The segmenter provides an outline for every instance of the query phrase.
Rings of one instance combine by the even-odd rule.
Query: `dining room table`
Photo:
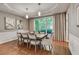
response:
[[[37,38],[42,39],[48,35],[46,34],[36,34]]]
[[[36,35],[36,40],[35,41],[40,41],[39,47],[40,46],[40,48],[42,49],[42,44],[41,44],[43,39],[46,38],[48,34],[44,34],[44,33],[34,33]],[[23,38],[25,38],[27,36],[27,34],[29,35],[30,34],[25,32],[25,33],[23,32],[23,33],[21,33],[23,35]],[[30,38],[27,39],[30,40]],[[24,39],[23,40],[24,41]],[[27,44],[28,45],[28,44]],[[28,46],[27,47],[28,47]]]

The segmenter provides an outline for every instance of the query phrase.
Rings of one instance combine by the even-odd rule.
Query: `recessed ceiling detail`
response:
[[[39,11],[39,7],[38,3],[0,3],[0,11],[11,13],[25,18],[25,15],[28,14],[30,19],[31,16],[32,17],[38,17],[38,14],[37,14]],[[49,15],[57,13],[64,12],[66,11],[69,5],[68,3],[59,3],[61,4],[55,3],[40,3],[40,12],[42,13],[41,16]],[[25,10],[28,9],[28,11]]]

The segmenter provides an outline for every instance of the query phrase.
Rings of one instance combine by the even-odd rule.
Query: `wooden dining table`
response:
[[[41,40],[45,38],[45,36],[46,38],[48,34],[36,34],[38,40]]]
[[[46,34],[34,33],[36,36],[38,41],[39,39],[40,41],[44,38],[47,37],[48,34]],[[27,35],[27,33],[23,33],[21,34]]]

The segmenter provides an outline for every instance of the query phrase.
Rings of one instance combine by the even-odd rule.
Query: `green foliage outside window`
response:
[[[52,17],[44,17],[42,18],[36,18],[35,21],[35,30],[36,32],[41,31],[42,32],[46,32],[46,28],[47,29],[47,33],[51,33],[53,30],[52,26],[53,28],[53,21]],[[46,25],[47,25],[47,26],[46,27]]]

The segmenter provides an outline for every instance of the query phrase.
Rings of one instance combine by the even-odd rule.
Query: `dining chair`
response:
[[[44,49],[47,50],[46,48],[49,47],[49,51],[52,52],[53,47],[52,44],[53,39],[52,41],[53,38],[53,35],[51,35],[50,38],[44,38],[41,43]]]
[[[30,41],[29,38],[28,33],[21,33],[21,37],[23,41],[23,45],[25,43],[27,43],[27,47],[28,49],[28,45]]]
[[[21,33],[17,33],[18,41],[17,39],[18,43],[19,46],[20,42],[22,43],[22,40]]]
[[[32,44],[33,45],[35,46],[35,52],[36,54],[36,49],[38,44],[39,46],[40,42],[37,38],[35,34],[29,34],[28,37],[29,35],[30,43],[30,48]]]
[[[45,32],[40,32],[40,34],[45,34]]]

